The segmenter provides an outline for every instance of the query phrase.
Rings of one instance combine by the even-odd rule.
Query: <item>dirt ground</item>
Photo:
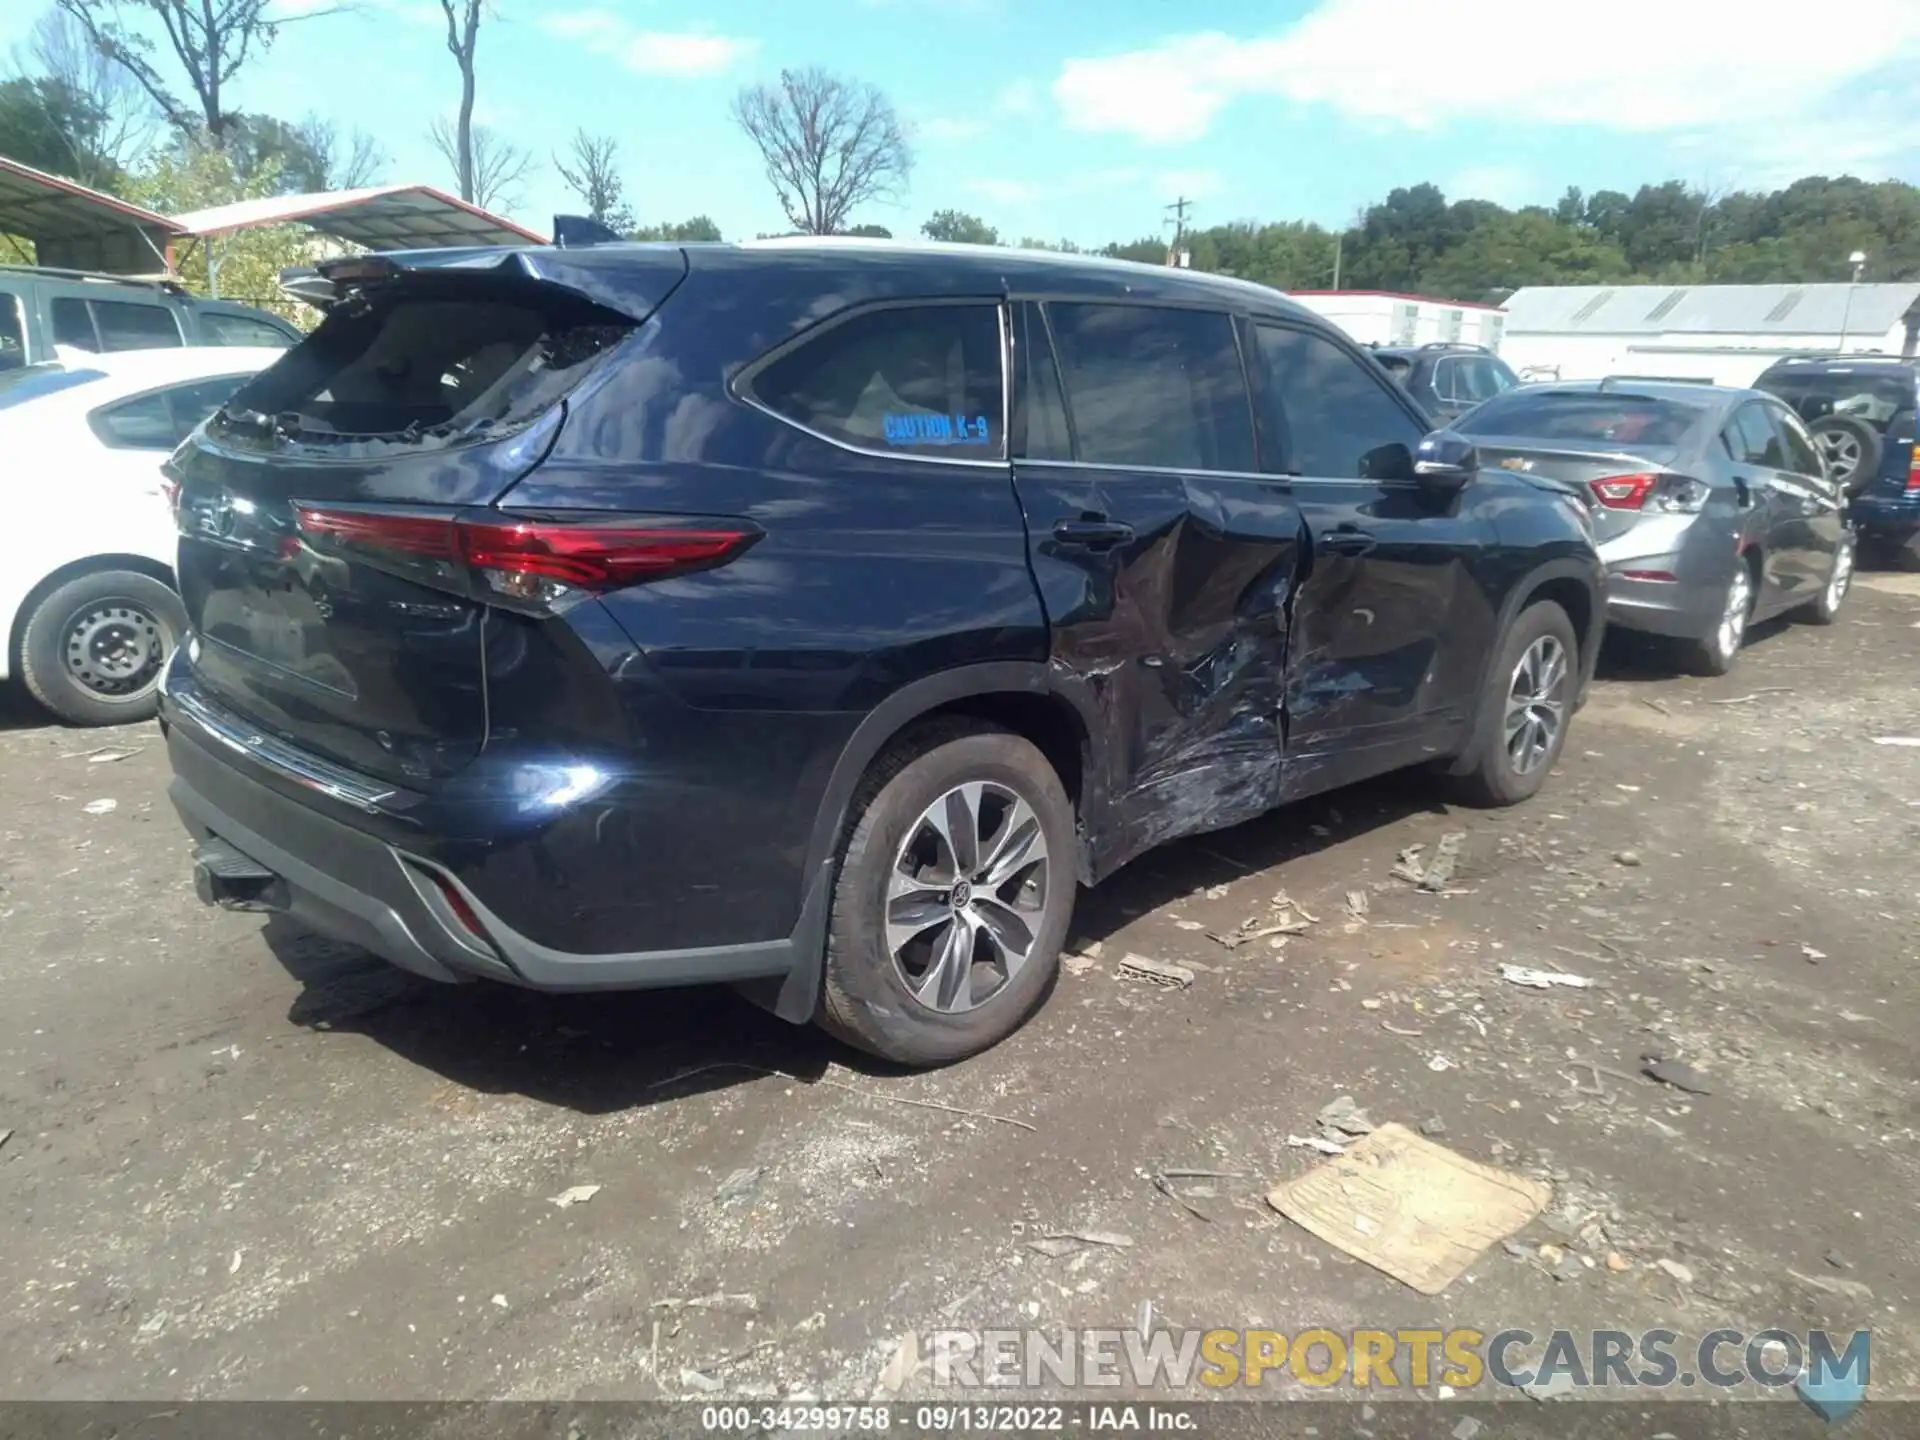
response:
[[[1875,1393],[1920,1387],[1920,1049],[1914,963],[1920,956],[1920,750],[1871,743],[1920,731],[1920,577],[1866,575],[1840,627],[1767,626],[1726,680],[1676,679],[1612,654],[1557,773],[1534,803],[1502,813],[1449,810],[1420,778],[1374,784],[1151,855],[1081,901],[1072,972],[1025,1031],[981,1058],[932,1075],[894,1074],[719,990],[559,999],[482,986],[437,989],[285,925],[198,905],[153,730],[61,731],[10,700],[0,742],[0,1132],[0,1399],[401,1398],[871,1395],[904,1333],[953,1326],[1138,1326],[1314,1326],[1873,1328]],[[1432,1299],[1350,1259],[1271,1210],[1265,1191],[1324,1159],[1288,1142],[1342,1094],[1480,1161],[1552,1181],[1556,1210]],[[1389,875],[1400,850],[1466,833],[1451,893],[1431,895]],[[1303,935],[1228,950],[1207,936],[1269,912],[1282,889],[1318,919]],[[1116,973],[1128,952],[1193,967],[1192,988],[1167,992]],[[1695,1095],[1636,1077],[1645,1053],[1683,1057],[1712,1091]],[[1502,981],[1501,961],[1585,975],[1594,988],[1534,990]],[[1133,1240],[1049,1258],[1028,1243],[1050,1232],[1092,1230]],[[1153,1184],[1167,1167],[1233,1172],[1175,1183],[1184,1204]],[[1601,1263],[1547,1263],[1542,1242]],[[550,1203],[575,1186],[601,1187],[581,1204]]]

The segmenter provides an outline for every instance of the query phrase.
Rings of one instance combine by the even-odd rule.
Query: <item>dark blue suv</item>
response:
[[[934,1064],[976,1051],[1015,1029],[1051,985],[1076,894],[1159,842],[1244,821],[1287,801],[1399,767],[1434,763],[1482,803],[1524,799],[1550,771],[1591,672],[1605,606],[1584,508],[1544,480],[1477,466],[1466,441],[1425,431],[1419,412],[1350,341],[1271,290],[1188,272],[990,249],[778,242],[425,253],[329,265],[340,299],[314,335],[245,389],[177,454],[180,583],[193,631],[168,673],[163,704],[177,808],[197,839],[196,886],[211,903],[283,911],[426,977],[578,990],[728,981],[792,1021],[818,1017],[851,1042],[897,1060]]]
[[[1821,355],[1784,358],[1770,365],[1753,384],[1789,403],[1804,420],[1827,465],[1829,476],[1850,498],[1849,514],[1868,553],[1913,547],[1920,534],[1920,454],[1915,447],[1916,409],[1920,407],[1920,361],[1890,357]]]

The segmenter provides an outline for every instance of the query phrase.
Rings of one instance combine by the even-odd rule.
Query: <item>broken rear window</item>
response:
[[[582,380],[594,361],[633,329],[632,322],[560,292],[536,287],[425,286],[398,288],[338,307],[311,335],[237,394],[212,428],[223,438],[326,447],[369,441],[438,445],[498,436],[534,420]]]

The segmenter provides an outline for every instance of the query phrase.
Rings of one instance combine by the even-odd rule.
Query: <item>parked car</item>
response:
[[[1487,347],[1459,343],[1435,342],[1415,347],[1374,347],[1372,354],[1438,424],[1448,424],[1481,403],[1522,383],[1512,370]]]
[[[1780,399],[1748,388],[1610,381],[1530,386],[1489,402],[1460,422],[1459,429],[1477,443],[1483,462],[1559,479],[1583,491],[1593,508],[1600,553],[1608,571],[1608,623],[1681,641],[1689,667],[1714,675],[1730,670],[1751,622],[1792,610],[1817,623],[1833,623],[1847,594],[1854,566],[1854,542],[1840,491],[1828,478],[1808,430]]]
[[[177,284],[78,271],[0,264],[0,372],[90,353],[207,346],[286,348],[299,341],[303,332],[281,317],[251,306],[196,297]]]
[[[34,698],[62,720],[83,725],[126,723],[153,715],[160,672],[186,622],[172,585],[175,533],[160,467],[167,454],[242,381],[285,353],[275,349],[201,348],[99,356],[85,367],[35,366],[0,374],[0,484],[7,492],[9,518],[0,539],[0,681],[15,673]]]
[[[1920,360],[1891,358],[1808,356],[1786,358],[1772,364],[1755,382],[1755,387],[1785,400],[1806,423],[1832,477],[1850,498],[1849,511],[1862,543],[1883,551],[1904,547],[1920,558],[1920,455],[1914,447],[1916,408],[1920,406]]]
[[[210,902],[283,910],[437,981],[482,977],[562,991],[733,981],[766,1006],[896,1060],[935,1064],[977,1051],[1013,1031],[1049,989],[1077,893],[1161,841],[1235,824],[1302,796],[1403,766],[1436,764],[1484,803],[1524,800],[1550,771],[1589,677],[1602,621],[1602,580],[1583,507],[1529,475],[1477,472],[1464,440],[1429,436],[1418,409],[1342,334],[1265,287],[1161,267],[973,248],[812,241],[518,250],[491,264],[421,253],[323,267],[360,298],[240,394],[178,453],[181,585],[193,634],[170,668],[163,698],[176,806],[197,841],[196,888]]]

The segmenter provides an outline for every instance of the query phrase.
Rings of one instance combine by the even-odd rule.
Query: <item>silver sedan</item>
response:
[[[1553,479],[1575,491],[1591,509],[1599,552],[1608,570],[1608,623],[1678,641],[1690,669],[1717,675],[1731,668],[1751,623],[1793,610],[1818,624],[1834,622],[1854,573],[1854,543],[1841,491],[1830,479],[1801,419],[1778,399],[1754,390],[1686,384],[1608,380],[1522,387],[1490,400],[1456,422],[1455,429],[1474,440],[1482,462]]]

